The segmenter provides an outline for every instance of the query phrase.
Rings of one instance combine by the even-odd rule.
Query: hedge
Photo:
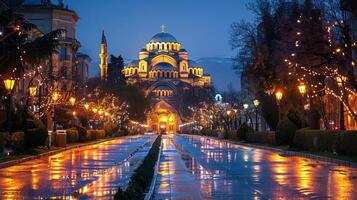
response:
[[[156,163],[158,159],[158,156],[161,144],[161,135],[159,135],[156,139],[148,153],[139,167],[137,168],[132,176],[128,186],[126,190],[124,192],[120,187],[114,197],[115,200],[138,199],[144,199],[145,195],[145,192],[149,189],[154,174],[155,166]]]
[[[251,132],[247,133],[246,137],[247,142],[260,143],[274,145],[276,144],[275,136],[275,132],[271,131],[267,131],[265,132]]]
[[[350,155],[357,156],[357,131],[339,131],[317,130],[300,130],[295,133],[294,142],[295,147],[302,150],[319,151],[336,152],[340,154]]]
[[[67,133],[66,138],[67,136],[67,143],[74,143],[79,141],[79,133],[77,129],[69,129],[65,132]]]

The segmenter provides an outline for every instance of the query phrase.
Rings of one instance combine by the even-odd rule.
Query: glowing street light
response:
[[[279,122],[281,118],[280,113],[280,101],[282,100],[283,96],[283,95],[282,91],[278,90],[275,94],[275,95],[277,101],[278,107],[278,116]]]
[[[4,79],[4,83],[6,90],[10,93],[11,93],[14,87],[15,83],[15,79],[6,79],[5,81]]]
[[[94,108],[91,110],[95,113],[99,112],[98,111],[98,109],[96,108]]]
[[[227,110],[226,113],[229,117],[231,113],[231,111],[229,110]]]
[[[87,111],[89,108],[89,104],[86,103],[84,106]]]
[[[52,94],[52,96],[51,96],[53,101],[56,102],[58,101],[61,95],[58,91],[54,91]]]
[[[307,90],[306,89],[306,85],[304,83],[300,83],[300,85],[298,87],[300,93],[303,97],[305,95]]]
[[[246,111],[249,107],[249,104],[245,103],[244,105],[243,103],[243,107]]]
[[[255,126],[256,124],[255,128],[257,132],[259,128],[258,125],[258,106],[260,105],[260,101],[257,99],[256,98],[253,102],[254,105],[256,109],[255,110],[255,122],[256,123]]]
[[[73,107],[75,105],[76,99],[75,97],[71,97],[69,100],[70,103]]]
[[[37,89],[37,87],[33,85],[32,84],[29,88],[29,94],[32,98],[36,95]]]
[[[260,105],[260,101],[257,99],[256,98],[253,102],[256,108],[257,107]]]

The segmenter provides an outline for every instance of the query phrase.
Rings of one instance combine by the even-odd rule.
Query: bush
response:
[[[295,124],[290,120],[287,117],[279,122],[277,127],[275,136],[276,138],[276,143],[279,145],[292,145],[294,140],[294,136],[297,128]]]
[[[105,134],[106,136],[110,136],[114,134],[117,130],[117,126],[113,123],[109,122],[105,124],[104,128]]]
[[[87,130],[87,132],[86,136],[87,140],[92,140],[90,141],[94,140],[97,140],[97,131],[95,130]]]
[[[296,125],[297,129],[300,129],[302,126],[302,120],[303,120],[298,111],[294,109],[289,109],[287,114],[286,117],[292,122]]]
[[[338,152],[336,153],[348,155],[357,156],[357,131],[337,131],[313,130],[303,129],[297,131],[294,138],[294,144],[297,148],[302,150],[317,151]]]
[[[86,128],[85,128],[81,126],[75,125],[77,126],[75,126],[78,132],[78,138],[79,142],[84,142],[88,140],[87,136],[87,132]]]
[[[6,132],[0,132],[0,155],[3,151],[3,147],[4,148],[7,142],[7,139],[9,134]]]
[[[11,139],[12,147],[13,145],[15,151],[23,151],[24,149],[24,132],[13,132],[11,135]]]
[[[25,148],[34,148],[40,146],[45,146],[47,141],[48,133],[47,127],[39,120],[35,118],[33,119],[28,121],[28,126],[32,127],[36,127],[35,128],[27,129],[25,133]]]
[[[67,131],[66,129],[67,136],[66,134],[67,139],[67,143],[74,143],[79,141],[79,131],[76,129],[68,129]]]
[[[237,132],[238,138],[240,140],[246,140],[247,138],[247,134],[250,132],[254,132],[254,131],[247,123],[243,123],[239,128]]]
[[[106,134],[105,130],[96,130],[96,139],[104,139],[106,136]]]
[[[120,187],[117,192],[114,197],[115,200],[134,199],[144,199],[145,193],[149,187],[154,174],[155,166],[155,165],[157,161],[160,148],[161,144],[161,135],[159,135],[156,139],[148,153],[141,164],[135,171],[132,177],[126,190],[125,189],[124,193]]]
[[[271,131],[269,132],[251,132],[247,134],[247,138],[246,138],[248,142],[258,143],[274,145],[276,144],[275,136],[275,132]]]

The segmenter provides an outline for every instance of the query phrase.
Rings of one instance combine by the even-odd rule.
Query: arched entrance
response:
[[[162,100],[157,103],[156,104],[149,113],[148,120],[149,130],[147,131],[151,131],[159,133],[166,133],[171,134],[176,133],[178,129],[178,125],[181,121],[178,112],[169,104],[163,100]]]

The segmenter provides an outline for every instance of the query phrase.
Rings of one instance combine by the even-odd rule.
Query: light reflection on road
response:
[[[334,165],[330,163],[318,162],[313,160],[300,157],[288,157],[282,156],[277,153],[265,150],[246,147],[213,139],[194,136],[188,136],[170,135],[163,138],[164,150],[161,157],[167,157],[167,159],[161,159],[161,164],[160,173],[162,177],[157,179],[160,186],[155,192],[155,199],[162,199],[162,197],[174,199],[181,199],[184,191],[185,198],[197,199],[197,195],[192,197],[192,190],[200,191],[200,198],[205,199],[324,199],[353,199],[357,197],[357,169]]]
[[[153,140],[153,136],[134,136],[132,137],[125,137],[97,144],[66,151],[47,157],[33,160],[19,164],[15,166],[0,169],[0,199],[26,199],[61,198],[81,199],[90,198],[106,198],[111,199],[113,194],[117,190],[118,186],[125,187],[133,170],[137,164],[146,154]],[[147,142],[146,146],[137,153],[128,161],[120,163],[139,147]]]

